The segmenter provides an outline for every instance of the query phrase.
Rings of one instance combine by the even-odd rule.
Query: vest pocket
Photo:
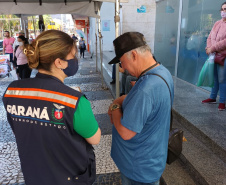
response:
[[[81,175],[76,175],[72,177],[73,181],[77,185],[92,185],[94,182],[96,178],[96,167],[95,156],[90,158],[89,159],[89,164],[84,173],[80,174]]]
[[[72,177],[72,178],[76,185],[87,185],[88,184],[89,174],[89,170],[90,169],[86,168],[85,172],[79,175],[76,175]]]
[[[89,162],[90,160],[89,169],[89,183],[92,184],[93,184],[96,178],[96,166],[95,155],[93,160],[93,158],[91,159],[90,157]]]

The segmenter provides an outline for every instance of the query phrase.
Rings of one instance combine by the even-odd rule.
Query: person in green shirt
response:
[[[74,129],[78,134],[87,139],[92,137],[98,131],[99,127],[97,122],[93,114],[90,103],[83,95],[80,99],[77,109],[74,115],[73,123]],[[94,143],[93,141],[92,143]]]

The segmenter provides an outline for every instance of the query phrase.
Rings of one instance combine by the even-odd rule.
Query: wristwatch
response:
[[[120,109],[122,107],[118,104],[113,104],[111,107],[111,111],[113,111],[117,109]]]

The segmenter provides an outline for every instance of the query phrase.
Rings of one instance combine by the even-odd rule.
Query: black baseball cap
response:
[[[130,51],[139,47],[147,45],[146,41],[145,40],[144,35],[138,32],[127,32],[116,38],[113,42],[113,44],[115,48],[115,51],[116,57],[111,60],[108,64],[115,64],[119,62],[121,61],[119,59],[126,53]]]

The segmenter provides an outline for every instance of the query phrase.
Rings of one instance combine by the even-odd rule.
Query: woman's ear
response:
[[[54,63],[56,67],[56,68],[60,69],[64,69],[68,66],[67,65],[66,63],[68,63],[64,61],[59,58],[57,58],[54,62]]]

